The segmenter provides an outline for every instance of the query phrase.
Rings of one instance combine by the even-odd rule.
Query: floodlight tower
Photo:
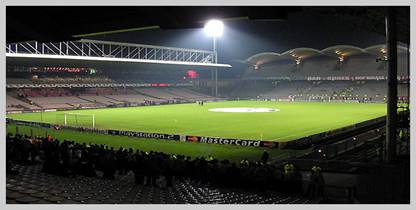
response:
[[[204,30],[207,35],[213,38],[213,43],[214,61],[216,65],[218,63],[217,52],[217,46],[216,39],[222,35],[224,26],[222,21],[213,19],[207,22],[204,27]],[[214,78],[215,88],[214,95],[217,96],[218,94],[218,70],[216,67],[214,70]]]

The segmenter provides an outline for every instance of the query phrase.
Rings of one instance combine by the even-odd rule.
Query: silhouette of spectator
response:
[[[136,150],[119,148],[115,151],[107,146],[96,144],[77,143],[67,140],[61,141],[52,137],[34,137],[15,135],[6,135],[7,153],[6,172],[11,173],[13,160],[20,164],[35,164],[42,161],[42,171],[48,173],[64,176],[71,175],[96,176],[97,171],[102,171],[102,178],[109,179],[115,179],[115,175],[125,175],[131,170],[134,174],[135,184],[156,186],[156,181],[160,177],[166,178],[166,187],[173,187],[175,179],[180,180],[191,179],[201,183],[209,183],[216,186],[247,188],[263,190],[267,189],[280,190],[290,189],[294,192],[301,192],[301,176],[294,168],[292,163],[282,168],[267,164],[268,154],[265,150],[260,162],[251,162],[245,159],[238,164],[232,163],[228,160],[218,160],[211,156],[208,161],[202,157],[193,159],[182,155],[170,155],[160,152],[147,152]],[[317,183],[315,187],[317,194],[323,194],[323,176],[319,173],[311,178],[311,183]]]
[[[316,198],[322,198],[324,194],[324,186],[325,184],[323,176],[321,172],[322,169],[318,166],[316,166],[316,165],[312,167],[310,178],[310,183],[308,189],[308,193],[311,197]]]
[[[267,151],[264,151],[261,157],[261,161],[264,163],[268,163],[267,162],[269,158],[269,155]]]

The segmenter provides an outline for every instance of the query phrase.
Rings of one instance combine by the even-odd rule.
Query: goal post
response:
[[[95,123],[96,125],[95,118],[95,114],[90,114],[72,113],[63,113],[63,124],[66,126],[71,126],[71,125],[79,127],[90,127],[95,128]]]

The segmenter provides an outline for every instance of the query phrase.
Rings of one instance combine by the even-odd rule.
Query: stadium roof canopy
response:
[[[336,45],[324,49],[320,51],[323,53],[323,54],[334,57],[341,57],[339,56],[345,57],[353,55],[360,54],[365,52],[364,49],[355,46],[347,45]]]
[[[368,53],[376,55],[385,55],[387,53],[387,49],[385,44],[378,44],[380,45],[375,45],[365,48],[364,50]],[[407,47],[402,45],[398,45],[397,48],[397,50],[398,54],[405,53],[408,49]]]
[[[98,62],[110,62],[121,63],[123,62],[132,63],[160,64],[193,66],[231,68],[231,65],[218,63],[214,61],[215,52],[211,51],[192,49],[148,45],[127,43],[84,39],[77,41],[51,43],[25,42],[10,44],[6,44],[6,58],[13,58],[18,60],[22,59],[28,61],[32,60],[34,62],[40,60],[76,60]]]
[[[252,56],[246,59],[246,63],[257,65],[257,66],[273,62],[275,61],[288,59],[293,60],[301,60],[309,58],[323,54],[319,51],[319,50],[311,48],[295,48],[282,53],[270,52],[259,53]]]
[[[262,53],[256,54],[248,58],[247,57],[247,62],[257,65],[261,65],[263,64],[272,62],[277,60],[282,59],[281,54],[273,52],[266,52]]]
[[[319,50],[311,48],[295,48],[282,53],[281,56],[281,57],[285,58],[294,59],[306,59],[312,57],[317,56],[322,54]]]
[[[271,52],[259,53],[252,56],[246,59],[246,62],[253,65],[261,65],[275,61],[284,59],[301,60],[308,59],[317,56],[322,55],[332,57],[340,57],[344,58],[350,56],[361,54],[371,54],[379,56],[381,55],[384,56],[387,52],[385,43],[368,47],[364,49],[356,46],[346,45],[337,45],[331,46],[321,50],[310,48],[299,48],[291,49],[282,53]],[[399,44],[397,49],[399,54],[404,53],[408,51],[408,47]]]

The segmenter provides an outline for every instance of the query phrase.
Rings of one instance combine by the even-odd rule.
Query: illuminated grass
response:
[[[196,104],[183,104],[139,107],[78,110],[66,111],[72,113],[95,114],[97,128],[176,134],[197,135],[204,136],[261,140],[288,141],[350,125],[382,116],[386,114],[386,104],[336,103],[312,103],[288,102],[242,101],[229,101],[207,103],[204,107]],[[42,113],[11,114],[7,116],[14,119],[60,124],[64,122],[63,112],[46,112]],[[210,108],[229,108],[231,107],[242,107],[275,108],[281,110],[277,112],[255,113],[232,113],[210,112]],[[75,117],[68,117],[68,124],[75,125],[92,126],[91,117],[79,117],[75,123]]]

